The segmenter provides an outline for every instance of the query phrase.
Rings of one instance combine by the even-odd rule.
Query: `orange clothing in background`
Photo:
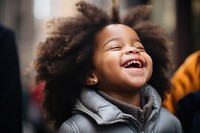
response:
[[[198,50],[186,58],[185,62],[180,66],[174,74],[171,80],[173,86],[170,93],[167,96],[166,100],[163,101],[163,106],[164,106],[170,111],[175,114],[176,114],[177,109],[177,105],[178,101],[186,95],[192,92],[199,91],[200,89],[200,50]]]

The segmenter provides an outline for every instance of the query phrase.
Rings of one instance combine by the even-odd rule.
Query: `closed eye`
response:
[[[107,49],[107,51],[111,50],[115,51],[123,49],[122,48],[122,46],[116,45],[117,46],[113,46]]]
[[[140,52],[146,52],[145,48],[142,46],[135,46],[136,49],[140,50]]]

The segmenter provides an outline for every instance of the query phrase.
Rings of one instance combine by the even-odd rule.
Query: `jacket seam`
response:
[[[74,121],[68,122],[66,120],[66,124],[67,124],[73,129],[74,133],[80,133],[80,131],[78,127],[75,123]]]

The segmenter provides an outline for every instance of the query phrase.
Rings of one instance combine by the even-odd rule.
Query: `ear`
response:
[[[97,84],[98,83],[98,79],[96,75],[93,73],[88,76],[86,84],[90,86],[93,85]]]

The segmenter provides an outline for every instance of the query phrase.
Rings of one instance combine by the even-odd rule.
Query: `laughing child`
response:
[[[104,10],[94,5],[81,1],[76,4],[79,15],[72,17],[56,19],[49,22],[49,26],[51,30],[46,40],[38,45],[37,52],[37,57],[34,62],[35,67],[37,74],[37,81],[45,80],[46,84],[44,90],[44,99],[43,106],[45,111],[45,115],[49,121],[59,133],[130,133],[134,132],[157,133],[182,133],[182,128],[178,119],[161,106],[162,99],[164,99],[166,91],[170,88],[170,82],[166,75],[168,68],[169,61],[168,54],[168,50],[166,46],[168,42],[161,28],[147,20],[151,7],[146,5],[137,6],[129,10],[122,19],[119,15],[119,9],[115,1],[113,1],[112,11],[111,15],[107,14]]]

